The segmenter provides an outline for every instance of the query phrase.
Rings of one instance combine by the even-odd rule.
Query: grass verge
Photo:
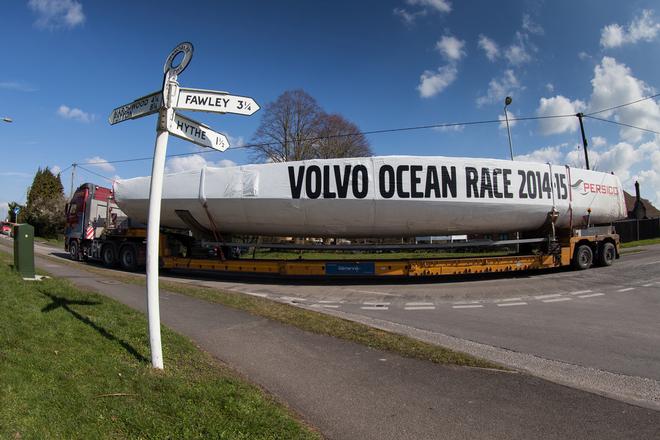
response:
[[[162,289],[217,303],[248,312],[254,315],[270,319],[308,331],[357,343],[376,349],[389,351],[407,357],[425,360],[441,364],[505,370],[502,366],[470,355],[425,342],[406,336],[374,328],[367,325],[263,298],[207,287],[191,285],[187,283],[160,280],[160,285]],[[45,256],[53,261],[73,265],[78,268],[106,277],[113,278],[130,284],[145,285],[145,276],[141,275],[103,269],[89,265],[85,265],[64,260],[60,258]]]
[[[654,239],[650,239],[635,241],[625,243],[621,243],[621,247],[624,248],[631,248],[640,246],[649,245],[660,244],[660,238],[652,238]]]
[[[166,370],[158,371],[150,368],[146,319],[143,315],[108,298],[76,289],[68,281],[52,279],[37,283],[24,281],[10,269],[8,255],[0,252],[0,411],[0,438],[130,438],[315,439],[320,437],[296,420],[288,410],[198,349],[187,339],[163,327],[162,332]]]

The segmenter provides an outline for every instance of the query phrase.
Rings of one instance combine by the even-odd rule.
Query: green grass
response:
[[[57,235],[59,236],[49,238],[37,236],[34,239],[35,242],[44,242],[51,245],[56,246],[63,249],[64,247],[64,236],[59,234]]]
[[[483,368],[503,369],[500,365],[463,353],[425,342],[406,336],[378,329],[352,321],[258,297],[180,282],[165,281],[161,280],[159,285],[163,289],[249,312],[254,315],[270,319],[308,331],[357,343],[377,349],[393,352],[402,356],[430,361],[434,363]],[[109,271],[91,266],[72,262],[53,257],[46,257],[60,263],[71,264],[77,267],[102,276],[116,279],[130,284],[145,285],[145,276],[125,272]]]
[[[0,252],[0,437],[30,439],[124,439],[190,439],[311,439],[320,437],[296,420],[288,410],[198,349],[187,339],[165,328],[162,333],[166,370],[160,371],[150,368],[146,319],[142,315],[110,299],[74,288],[66,281],[55,279],[38,282],[23,281],[9,269],[9,256]]]
[[[406,259],[459,258],[476,256],[479,257],[502,256],[507,255],[508,251],[472,252],[422,251],[412,251],[408,252],[400,251],[395,252],[385,251],[381,252],[339,251],[303,251],[259,250],[254,255],[255,259],[302,260],[371,260],[375,259],[382,260]],[[241,255],[241,259],[253,259],[253,252],[247,252]]]
[[[630,248],[634,247],[647,245],[660,244],[660,238],[652,238],[654,239],[650,239],[635,241],[625,243],[621,243],[621,247],[624,248]]]

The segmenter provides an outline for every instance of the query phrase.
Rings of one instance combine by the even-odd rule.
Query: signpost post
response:
[[[149,198],[149,209],[147,231],[147,301],[152,367],[159,369],[164,369],[160,329],[159,296],[159,247],[161,202],[166,153],[169,134],[202,146],[224,151],[230,146],[226,136],[213,130],[206,125],[175,113],[175,109],[246,115],[253,115],[260,107],[252,98],[232,95],[225,92],[208,90],[179,88],[178,76],[188,66],[193,54],[192,43],[182,42],[169,54],[164,67],[164,78],[162,91],[154,92],[115,109],[110,114],[108,122],[112,125],[131,119],[135,119],[155,113],[159,114],[156,130],[157,132],[152,169]],[[175,60],[180,56],[182,60],[175,64]]]

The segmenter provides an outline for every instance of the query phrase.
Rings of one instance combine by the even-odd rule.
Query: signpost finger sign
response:
[[[113,125],[131,119],[135,119],[159,112],[159,116],[150,188],[147,236],[147,299],[152,366],[158,369],[164,369],[163,363],[160,328],[158,271],[158,261],[160,222],[160,210],[168,134],[187,140],[201,146],[224,151],[230,146],[226,135],[215,131],[206,125],[175,113],[174,109],[245,115],[253,115],[260,107],[252,98],[232,95],[221,91],[179,88],[177,79],[191,61],[194,50],[192,43],[184,42],[176,46],[168,56],[164,66],[165,77],[162,90],[150,94],[114,109],[109,116],[109,123]]]

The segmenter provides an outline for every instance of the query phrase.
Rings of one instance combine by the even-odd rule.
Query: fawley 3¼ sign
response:
[[[225,151],[229,146],[229,142],[226,136],[220,133],[214,131],[209,127],[203,124],[175,113],[173,120],[168,121],[167,129],[170,134],[204,147],[209,147],[221,151]]]
[[[237,96],[218,91],[195,89],[181,88],[179,92],[178,99],[174,105],[175,109],[186,110],[222,113],[228,113],[244,115],[251,115],[260,109],[259,105],[250,97]]]
[[[159,111],[162,105],[162,90],[137,99],[131,103],[119,107],[113,110],[109,117],[109,123],[112,125],[122,122],[129,119],[134,119],[156,113]]]

